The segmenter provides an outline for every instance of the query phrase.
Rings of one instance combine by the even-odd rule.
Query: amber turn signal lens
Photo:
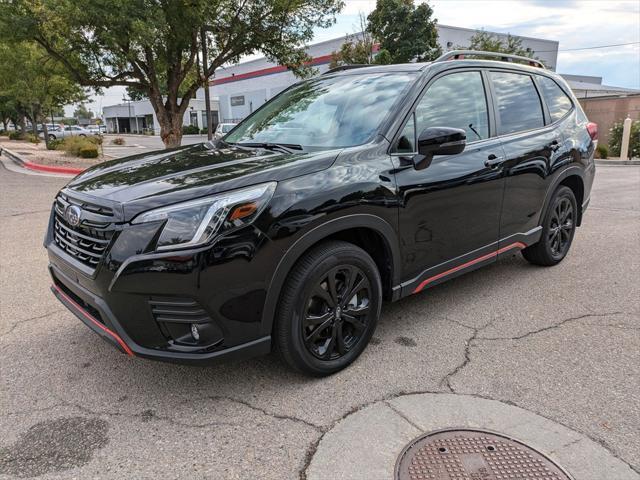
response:
[[[232,221],[235,220],[245,218],[255,213],[258,208],[257,202],[251,202],[249,203],[243,204],[235,207],[228,219]]]

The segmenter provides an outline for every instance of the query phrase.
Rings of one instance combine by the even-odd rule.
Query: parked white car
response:
[[[66,126],[62,127],[58,126],[58,127],[52,130],[48,130],[48,135],[49,139],[53,140],[72,136],[76,136],[85,137],[99,134],[99,132],[94,133],[84,128],[77,126]],[[40,136],[44,138],[44,133],[41,133]]]
[[[216,129],[214,133],[214,137],[215,139],[219,139],[223,137],[234,128],[237,124],[233,123],[219,123],[216,128]]]
[[[106,133],[106,126],[104,125],[91,125],[87,127],[87,130],[91,132],[93,134],[101,134]]]

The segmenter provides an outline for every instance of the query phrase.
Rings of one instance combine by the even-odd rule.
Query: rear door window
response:
[[[490,75],[494,90],[498,109],[499,127],[497,132],[501,135],[544,127],[544,118],[540,98],[530,75],[505,72],[492,71]]]
[[[572,109],[572,102],[570,99],[558,85],[555,81],[547,77],[539,75],[537,78],[552,121],[552,123],[561,118]]]

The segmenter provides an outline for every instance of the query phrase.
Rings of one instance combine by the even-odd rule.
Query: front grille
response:
[[[74,200],[61,194],[56,199],[53,225],[54,229],[53,234],[55,244],[69,255],[90,268],[95,269],[102,259],[112,238],[114,231],[111,227],[113,213],[112,209]],[[82,219],[79,226],[71,226],[65,219],[64,215],[66,208],[71,204],[79,206],[83,211],[90,212],[90,218]]]

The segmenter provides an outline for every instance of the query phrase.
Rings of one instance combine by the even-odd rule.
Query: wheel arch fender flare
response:
[[[578,176],[582,182],[584,189],[584,172],[581,167],[574,165],[566,168],[556,175],[549,185],[545,194],[544,203],[539,222],[540,225],[542,225],[546,216],[552,196],[560,184],[567,178],[571,176]],[[579,211],[578,214],[580,219],[582,215],[582,205],[577,205]]]
[[[400,271],[401,261],[398,237],[396,231],[391,224],[377,216],[369,214],[353,214],[328,221],[308,231],[295,241],[293,245],[289,247],[278,264],[272,276],[264,305],[261,330],[266,335],[271,334],[275,318],[277,307],[282,289],[285,284],[288,274],[299,259],[314,245],[336,233],[356,228],[367,228],[373,230],[383,238],[391,258],[391,278],[392,288],[400,284]]]

